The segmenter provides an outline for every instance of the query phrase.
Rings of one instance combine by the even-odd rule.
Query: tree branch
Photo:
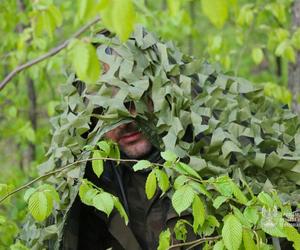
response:
[[[82,160],[79,160],[75,162],[69,164],[65,166],[47,173],[38,177],[23,185],[18,188],[7,194],[2,198],[0,200],[0,204],[5,200],[14,194],[22,190],[27,188],[38,181],[56,174],[61,172],[69,168],[71,168],[80,163],[82,163],[95,160],[107,160],[125,162],[133,162],[135,163],[139,161],[140,160],[132,159],[119,159],[104,157],[101,157],[97,158],[90,158]],[[154,165],[159,166],[163,166],[163,164],[155,163],[153,163]]]
[[[187,246],[192,246],[187,249],[190,249],[206,241],[212,241],[220,239],[221,237],[219,234],[218,236],[203,238],[188,242],[181,243],[172,245],[167,249],[169,250],[173,248]]]
[[[14,70],[10,72],[0,84],[0,91],[10,82],[12,78],[13,78],[19,73],[27,68],[28,68],[46,59],[55,55],[68,46],[68,45],[72,39],[76,38],[86,31],[89,28],[96,23],[100,21],[100,17],[97,17],[85,25],[81,28],[68,39],[56,47],[53,48],[49,51],[43,55],[40,56],[21,65],[17,66]]]

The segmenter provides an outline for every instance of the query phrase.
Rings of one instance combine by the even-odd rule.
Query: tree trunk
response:
[[[26,78],[27,89],[27,93],[29,101],[28,113],[28,117],[30,121],[32,127],[35,132],[37,128],[37,107],[36,102],[37,104],[36,97],[36,92],[34,84],[34,81],[29,77]],[[31,162],[35,160],[36,156],[36,147],[34,143],[30,142],[29,141],[26,163],[30,164]],[[17,2],[19,8],[21,12],[24,12],[26,8],[25,1],[23,0],[18,0]],[[17,32],[22,33],[25,27],[24,24],[20,23],[17,27]],[[24,163],[21,167],[23,168]]]
[[[27,78],[27,89],[29,101],[29,119],[32,127],[35,132],[37,128],[37,107],[36,96],[36,92],[33,80],[31,78]],[[35,144],[30,142],[29,145],[28,154],[29,158],[29,162],[34,161],[36,157],[36,149]]]
[[[298,102],[298,100],[300,92],[300,52],[298,51],[297,50],[296,56],[296,60],[295,64],[293,63],[289,63],[289,67],[288,71],[289,75],[288,83],[288,87],[292,94],[292,110],[298,114],[300,114],[300,105]],[[292,8],[292,30],[295,30],[300,27],[300,0],[295,0],[295,1]]]

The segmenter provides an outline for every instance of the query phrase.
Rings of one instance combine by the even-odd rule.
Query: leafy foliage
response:
[[[157,192],[157,186],[172,199],[175,210],[180,214],[184,211],[194,214],[193,228],[195,233],[202,232],[205,237],[223,229],[223,239],[214,244],[214,249],[223,248],[236,249],[237,244],[242,239],[245,249],[250,248],[264,239],[264,235],[283,236],[294,242],[295,248],[299,247],[299,234],[291,227],[276,226],[272,228],[266,227],[260,210],[274,208],[275,195],[269,192],[274,188],[278,190],[280,198],[285,202],[291,201],[295,203],[299,202],[298,183],[298,119],[287,110],[281,109],[263,96],[263,91],[250,85],[242,79],[225,75],[215,68],[182,54],[171,44],[164,45],[139,28],[134,33],[134,40],[123,45],[116,39],[111,40],[99,36],[94,40],[89,37],[75,40],[69,46],[69,57],[76,72],[62,89],[65,102],[56,108],[62,114],[52,119],[54,129],[52,142],[48,152],[49,160],[41,165],[42,174],[74,162],[79,159],[110,157],[120,162],[120,153],[116,145],[99,140],[110,128],[138,118],[144,133],[153,127],[157,136],[150,136],[153,144],[162,148],[163,166],[148,162],[136,163],[134,171],[151,169],[146,186],[147,197],[151,198]],[[279,58],[284,65],[295,62],[296,53],[299,48],[299,30],[292,32],[288,30],[289,19],[286,13],[290,6],[290,1],[248,3],[244,1],[167,1],[163,10],[157,1],[147,1],[147,5],[136,1],[102,1],[84,0],[74,4],[70,1],[35,1],[28,4],[21,12],[13,1],[1,2],[2,29],[5,35],[1,48],[4,59],[0,72],[4,75],[21,62],[34,58],[54,46],[62,34],[69,36],[74,28],[74,5],[78,11],[75,16],[75,27],[100,13],[105,26],[116,32],[122,41],[126,41],[133,29],[135,18],[165,37],[175,39],[183,47],[189,44],[188,49],[198,55],[207,55],[211,60],[220,62],[227,70],[235,66],[235,74],[240,73],[257,82],[271,82],[265,85],[265,94],[274,96],[282,102],[289,103],[292,95],[282,86],[278,86],[273,82],[285,83],[287,74],[282,72],[283,76],[273,73],[271,65]],[[43,111],[48,109],[51,116],[55,113],[54,107],[57,102],[54,83],[64,79],[60,73],[68,70],[65,64],[65,55],[61,54],[19,76],[13,86],[5,92],[0,103],[4,116],[0,134],[6,139],[15,134],[15,150],[21,152],[34,142],[38,155],[32,163],[35,167],[46,158],[42,145],[49,127],[35,128],[34,123],[28,122],[27,113],[23,108],[28,106],[28,99],[25,95],[28,79],[33,81],[40,94],[38,98],[44,120],[48,119]],[[95,207],[109,215],[114,206],[127,222],[127,215],[118,199],[85,181],[77,183],[83,176],[84,162],[62,173],[54,181],[62,199],[58,199],[56,190],[48,186],[29,189],[25,196],[32,216],[38,221],[42,221],[53,212],[53,206],[65,213],[78,192],[84,203]],[[3,217],[8,229],[0,237],[0,242],[11,242],[11,235],[17,234],[17,225]],[[132,101],[141,108],[137,117],[132,117],[123,105],[124,101]],[[144,107],[144,95],[150,95],[154,102],[154,124],[150,124],[153,118]],[[188,144],[183,136],[189,125],[193,128],[193,138],[200,134],[202,139]],[[241,230],[242,237],[236,232],[228,232],[224,228],[229,222],[235,226],[241,224],[250,230]],[[170,242],[170,230],[162,233],[159,249],[168,249]],[[103,50],[108,44],[121,54],[121,60],[105,55]],[[91,163],[95,173],[100,178],[103,171],[103,160],[96,160]],[[104,85],[118,85],[122,90],[112,99]],[[112,66],[106,75],[99,79],[101,68],[98,58]],[[201,88],[197,99],[191,99],[190,90],[196,85]],[[284,210],[282,203],[278,210],[279,216],[273,223],[283,223]],[[251,72],[260,69],[267,60],[268,66],[266,75]],[[91,117],[99,119],[93,131],[88,130]],[[93,113],[94,107],[104,106],[105,112],[99,115]],[[6,195],[9,189],[5,186],[0,186],[0,196]],[[253,62],[242,58],[247,52],[251,53]],[[260,228],[264,231],[258,239],[253,236]],[[19,30],[20,25],[25,27],[17,34],[11,34],[9,30]],[[96,49],[91,45],[91,41],[103,44]],[[26,248],[18,241],[12,248]],[[183,23],[187,24],[178,32],[173,32]],[[229,238],[239,239],[234,244],[229,243]],[[205,18],[217,28],[218,32],[206,22]],[[226,216],[225,225],[217,221]],[[79,79],[90,84],[86,89]],[[135,53],[127,52],[127,47],[134,48]],[[36,229],[41,231],[42,223],[37,223]],[[91,145],[91,150],[84,150],[85,145]],[[80,135],[90,132],[86,139]],[[84,93],[77,94],[80,88],[84,89]],[[49,236],[40,237],[40,243]],[[205,29],[205,36],[198,36]],[[22,160],[23,153],[16,156]],[[198,8],[200,13],[191,13]],[[184,157],[188,162],[180,162]],[[184,202],[179,204],[180,196]],[[51,73],[51,80],[46,79]],[[89,100],[89,105],[82,100]]]

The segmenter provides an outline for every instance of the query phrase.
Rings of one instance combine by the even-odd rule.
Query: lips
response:
[[[137,131],[135,132],[127,133],[122,136],[119,141],[120,144],[127,144],[132,143],[140,139],[142,134],[140,134],[142,133]]]

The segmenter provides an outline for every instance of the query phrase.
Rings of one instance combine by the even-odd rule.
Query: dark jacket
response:
[[[129,165],[114,166],[112,162],[107,161],[105,165],[105,172],[99,180],[92,171],[89,163],[87,166],[85,177],[102,188],[118,197],[122,203],[129,217],[129,226],[125,225],[124,221],[120,216],[118,212],[113,211],[109,218],[103,213],[90,206],[87,206],[81,203],[79,198],[76,199],[69,213],[64,229],[62,247],[63,250],[99,250],[111,248],[115,250],[123,249],[134,250],[152,250],[157,249],[159,236],[160,232],[168,227],[173,227],[179,217],[172,208],[170,200],[167,196],[160,197],[161,193],[157,192],[155,196],[150,200],[147,199],[145,193],[145,184],[148,172],[133,172]],[[158,152],[153,152],[148,159],[153,162],[158,162],[161,160]]]

